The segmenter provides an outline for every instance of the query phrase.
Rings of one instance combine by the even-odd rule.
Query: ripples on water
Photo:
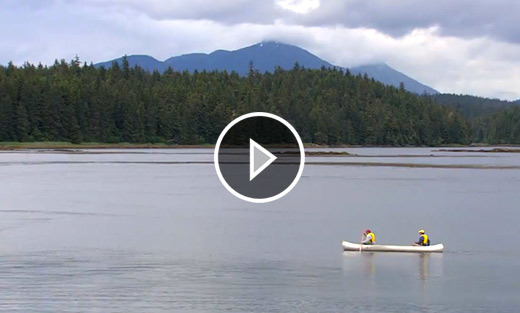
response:
[[[440,169],[413,169],[386,167],[307,166],[298,186],[286,197],[276,202],[259,206],[236,200],[221,187],[211,164],[185,165],[117,164],[112,162],[161,162],[211,161],[211,150],[183,150],[172,153],[153,151],[149,153],[86,155],[23,153],[0,154],[0,199],[0,310],[10,312],[400,312],[519,312],[520,270],[520,247],[503,243],[504,238],[514,238],[520,215],[518,210],[519,170]],[[427,255],[341,252],[341,239],[359,240],[360,232],[367,227],[375,229],[379,243],[407,244],[415,240],[417,228],[427,228],[434,242],[444,242],[447,253]],[[520,155],[474,157],[442,157],[443,163],[520,164]],[[429,149],[361,150],[364,154],[430,154]],[[383,159],[395,163],[395,157]]]

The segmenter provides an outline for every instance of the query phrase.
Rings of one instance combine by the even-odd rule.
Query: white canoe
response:
[[[408,245],[410,246],[402,245],[364,245],[353,243],[346,241],[342,241],[342,246],[345,251],[359,251],[382,252],[411,252],[426,253],[443,252],[444,248],[444,244],[439,244],[427,246],[418,246]]]

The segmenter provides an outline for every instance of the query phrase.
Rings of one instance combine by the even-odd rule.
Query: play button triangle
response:
[[[259,174],[265,169],[273,162],[278,158],[275,156],[252,139],[250,139],[250,175],[249,180],[251,181]]]

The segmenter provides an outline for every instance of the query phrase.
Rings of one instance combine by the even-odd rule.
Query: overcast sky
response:
[[[82,61],[98,63],[128,54],[146,54],[162,60],[175,55],[193,52],[210,52],[217,49],[233,50],[265,40],[274,40],[299,46],[336,65],[347,66],[384,62],[410,76],[442,92],[460,93],[507,99],[520,99],[520,27],[519,23],[520,1],[515,0],[248,0],[3,0],[0,15],[0,65],[12,61],[19,66],[25,62],[50,64],[56,59],[71,59],[78,55]]]

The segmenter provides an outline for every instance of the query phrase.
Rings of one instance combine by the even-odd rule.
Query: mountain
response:
[[[266,42],[233,51],[218,50],[209,54],[189,54],[167,59],[165,63],[177,70],[187,70],[192,71],[196,69],[235,71],[241,75],[246,75],[249,71],[249,64],[252,60],[254,68],[262,72],[272,72],[277,65],[284,69],[291,69],[296,62],[307,68],[318,69],[322,67],[333,67],[333,65],[319,58],[305,50],[294,46],[273,42]]]
[[[439,94],[438,91],[428,86],[424,85],[419,82],[400,72],[385,64],[375,64],[371,65],[365,65],[349,69],[356,74],[362,74],[366,73],[368,76],[373,78],[388,85],[396,86],[397,88],[402,81],[406,90],[419,94]]]
[[[241,75],[246,75],[249,71],[250,62],[252,61],[254,68],[261,72],[272,72],[278,66],[284,69],[291,69],[296,62],[301,66],[312,69],[318,69],[322,67],[335,67],[334,65],[299,47],[276,42],[265,42],[232,51],[218,50],[209,54],[199,53],[188,54],[172,57],[162,62],[149,56],[137,55],[126,56],[130,66],[139,65],[149,71],[157,70],[161,72],[170,67],[178,71],[186,70],[192,72],[196,70],[200,71],[225,70],[229,72],[234,71]],[[420,94],[426,93],[431,94],[439,94],[433,88],[426,86],[385,64],[371,64],[348,69],[355,74],[365,74],[383,83],[397,87],[403,82],[406,90]],[[114,60],[121,64],[122,58],[96,64],[97,67],[110,67]]]
[[[168,67],[163,62],[156,59],[150,56],[144,55],[133,55],[127,57],[128,62],[130,67],[139,66],[148,71],[151,72],[155,70],[162,72]],[[122,62],[122,57],[114,60],[95,64],[96,67],[103,67],[108,68],[112,66],[112,61],[117,61],[121,66]]]

